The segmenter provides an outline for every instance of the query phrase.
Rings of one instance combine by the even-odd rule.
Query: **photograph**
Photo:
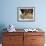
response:
[[[20,21],[34,21],[35,19],[34,20],[35,16],[35,12],[33,11],[35,11],[34,7],[18,7],[17,10],[17,20]]]

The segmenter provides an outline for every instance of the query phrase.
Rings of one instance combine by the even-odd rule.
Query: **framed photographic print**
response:
[[[33,7],[18,7],[17,10],[17,19],[18,21],[22,21],[26,22],[27,21],[32,22],[30,21],[35,21],[35,8]]]

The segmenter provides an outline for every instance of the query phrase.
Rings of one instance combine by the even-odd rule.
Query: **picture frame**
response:
[[[24,22],[34,22],[35,20],[35,7],[17,7],[17,21]]]

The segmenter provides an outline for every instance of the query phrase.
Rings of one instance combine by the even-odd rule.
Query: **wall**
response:
[[[42,0],[42,3],[41,0],[34,0],[36,1],[32,0],[1,0],[1,11],[0,20],[0,24],[2,24],[6,26],[10,24],[12,24],[17,28],[23,28],[36,27],[42,27],[44,30],[46,27],[46,20],[45,22],[46,18],[46,7],[45,2],[46,4],[45,0]],[[22,6],[27,7],[25,6],[29,7],[33,7],[31,6],[35,7],[35,22],[18,22],[17,19],[17,7],[24,7]]]

